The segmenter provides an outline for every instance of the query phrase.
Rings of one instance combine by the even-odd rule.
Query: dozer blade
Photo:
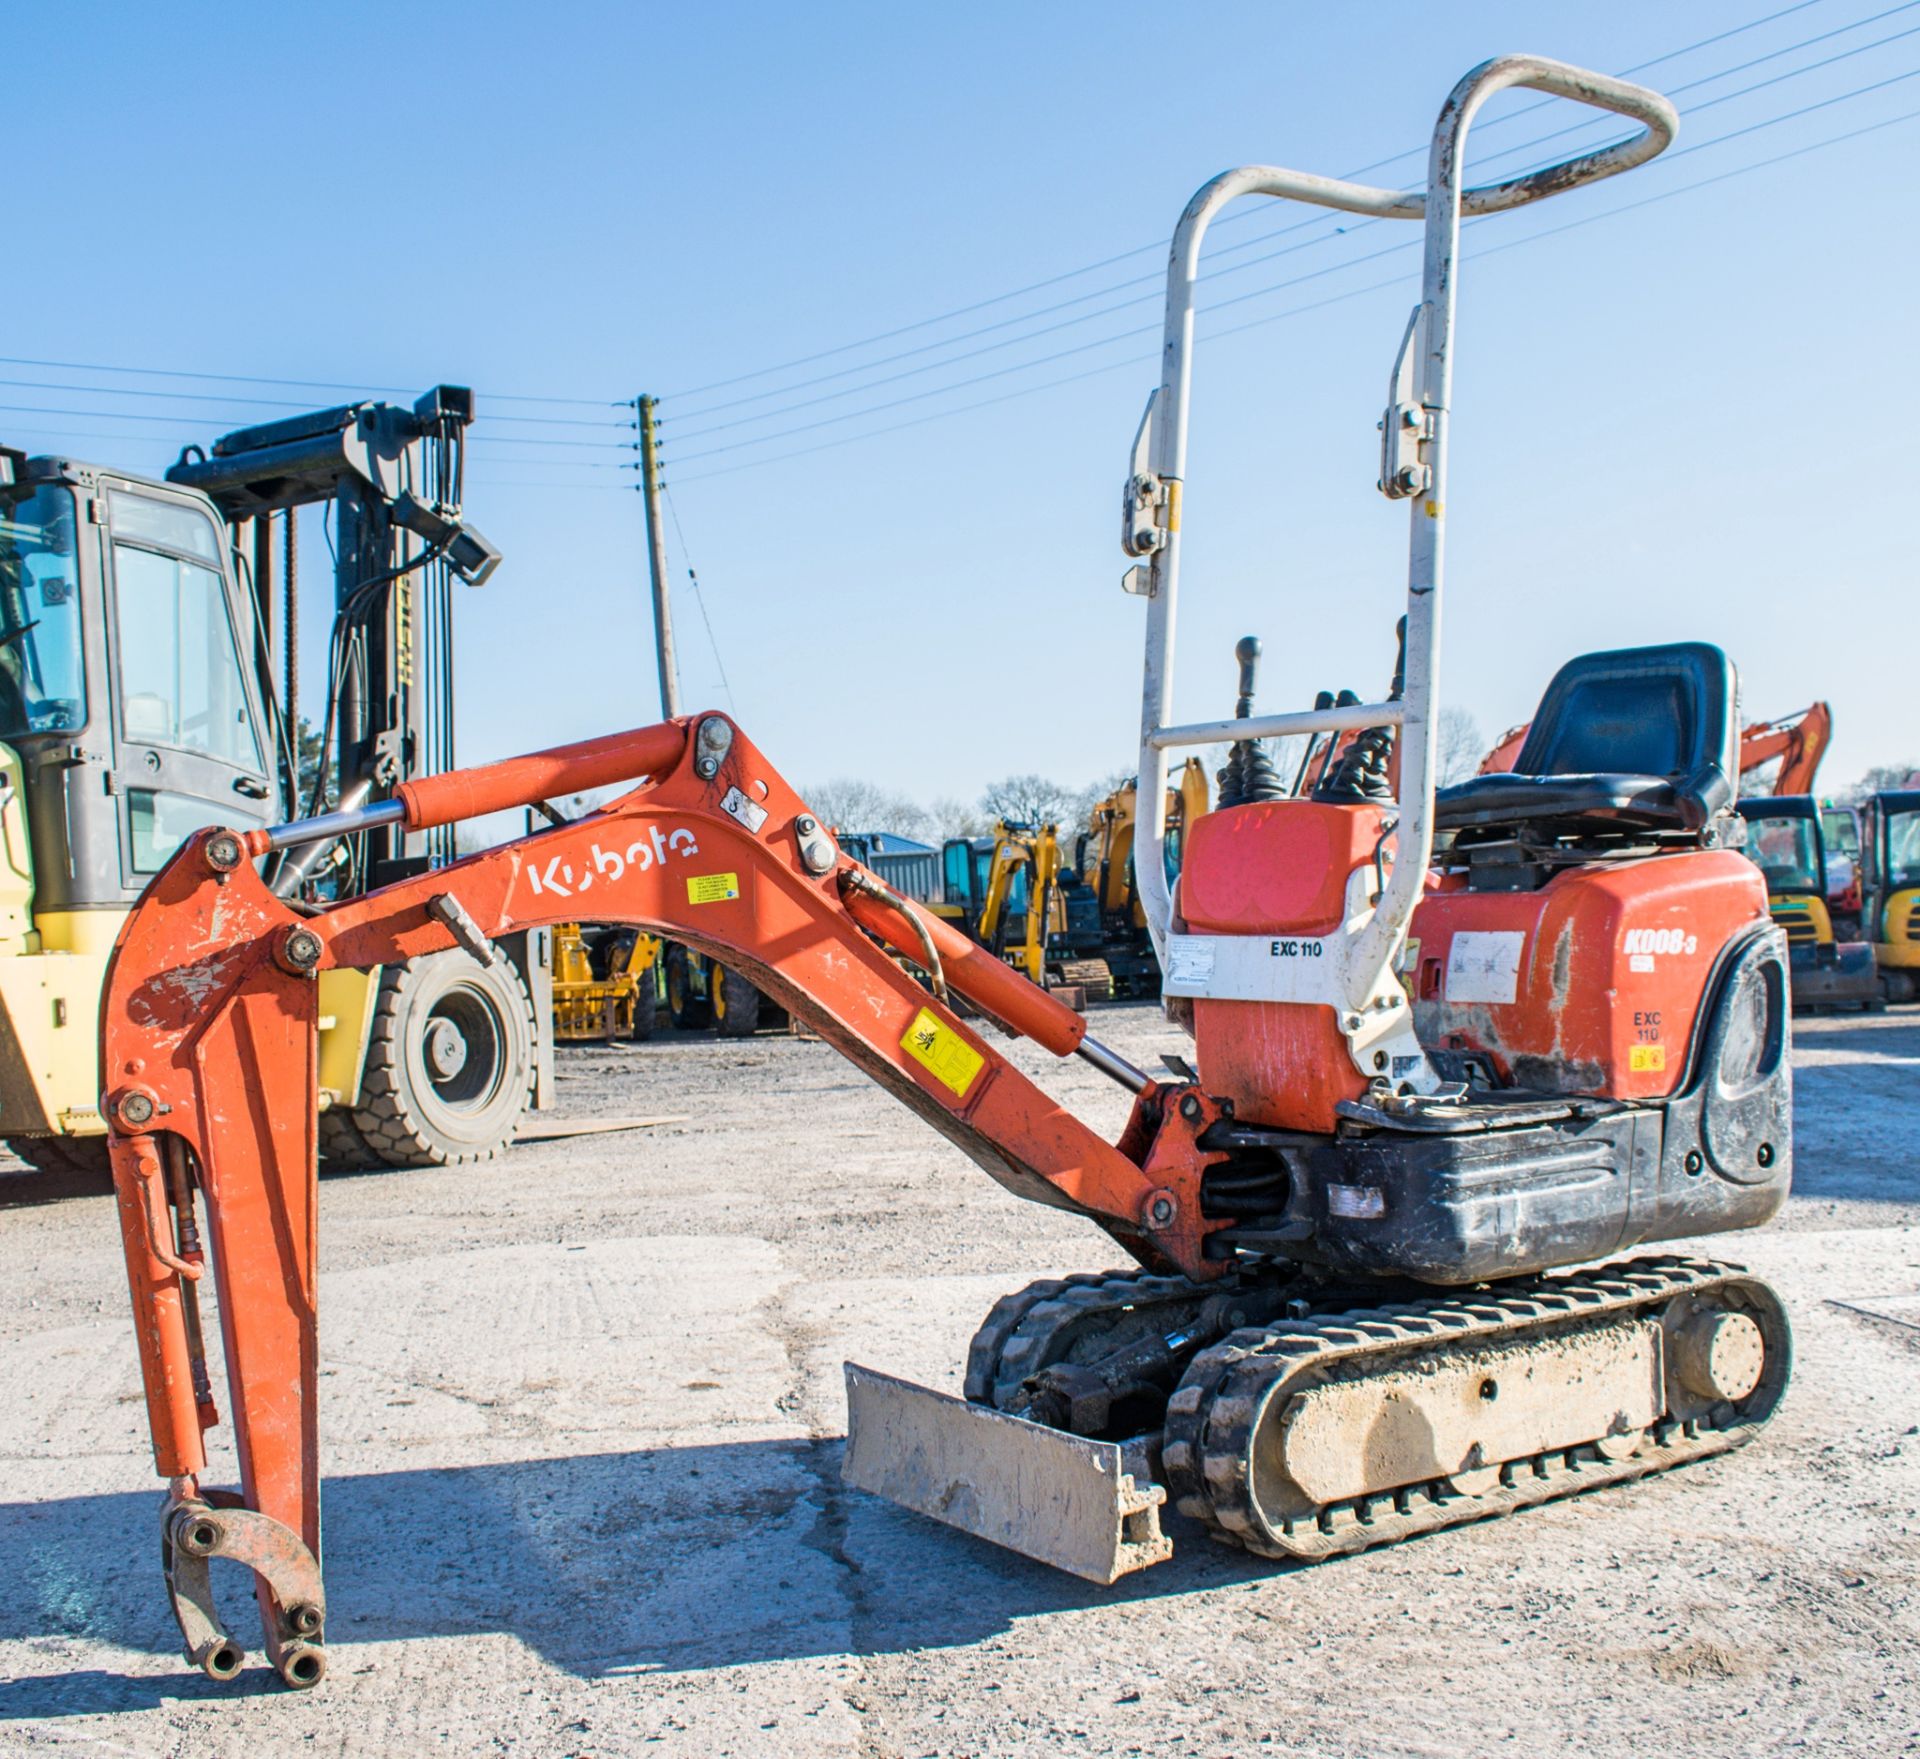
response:
[[[1882,995],[1872,946],[1864,942],[1840,942],[1817,946],[1800,946],[1790,949],[1789,981],[1793,1006],[1800,1009],[1854,1006],[1871,1007],[1879,1002]]]
[[[1103,1585],[1171,1556],[1172,1544],[1159,1530],[1159,1511],[1166,1494],[1158,1484],[1137,1484],[1117,1444],[1077,1437],[849,1363],[845,1364],[850,1428],[842,1472],[844,1482],[1023,1555]]]

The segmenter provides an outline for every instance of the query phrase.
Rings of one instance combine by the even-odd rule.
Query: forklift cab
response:
[[[51,457],[10,454],[0,467],[0,627],[0,738],[14,755],[5,767],[26,816],[35,915],[56,944],[70,938],[57,925],[69,913],[125,909],[185,837],[212,823],[248,829],[280,816],[270,725],[250,656],[260,636],[230,563],[226,526],[204,495]]]

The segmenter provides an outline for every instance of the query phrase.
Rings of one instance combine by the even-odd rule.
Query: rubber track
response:
[[[1126,1327],[1126,1316],[1174,1305],[1196,1308],[1214,1292],[1179,1276],[1125,1274],[1069,1289],[1029,1307],[1001,1349],[993,1390],[993,1404],[1007,1410],[1026,1379],[1069,1354],[1056,1346],[1063,1332],[1079,1329],[1096,1315],[1111,1314],[1115,1322],[1098,1331],[1105,1348],[1113,1347],[1146,1329],[1163,1330],[1167,1322],[1143,1318],[1138,1325]]]
[[[1790,1367],[1790,1339],[1774,1296],[1739,1268],[1698,1260],[1649,1258],[1616,1264],[1568,1277],[1541,1278],[1493,1292],[1354,1311],[1236,1332],[1196,1357],[1169,1404],[1163,1442],[1164,1475],[1175,1507],[1208,1523],[1217,1537],[1267,1557],[1312,1559],[1357,1551],[1647,1475],[1745,1445],[1771,1417]],[[1470,1346],[1505,1340],[1562,1320],[1575,1323],[1659,1308],[1676,1296],[1737,1287],[1766,1338],[1768,1368],[1742,1414],[1723,1404],[1702,1420],[1656,1422],[1650,1442],[1625,1459],[1606,1459],[1592,1446],[1546,1454],[1499,1468],[1499,1483],[1472,1495],[1445,1479],[1325,1507],[1285,1523],[1277,1536],[1255,1511],[1247,1471],[1254,1427],[1278,1383],[1305,1371],[1314,1385],[1344,1364],[1417,1357],[1423,1344]]]
[[[975,1333],[969,1348],[964,1383],[964,1396],[969,1402],[998,1407],[995,1390],[1001,1379],[1000,1365],[1005,1345],[1029,1311],[1067,1290],[1132,1280],[1127,1272],[1076,1273],[1066,1278],[1036,1281],[999,1299]]]

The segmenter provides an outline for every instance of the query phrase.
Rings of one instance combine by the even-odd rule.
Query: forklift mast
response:
[[[249,559],[254,609],[269,639],[259,644],[264,696],[276,699],[270,654],[297,644],[297,563],[288,537],[300,506],[325,507],[334,566],[334,611],[319,773],[302,789],[298,761],[297,702],[288,701],[281,755],[282,789],[294,814],[387,800],[400,782],[455,766],[451,582],[481,585],[499,564],[500,553],[461,520],[465,432],[474,415],[474,395],[464,387],[440,385],[407,407],[378,402],[347,404],[228,433],[207,453],[190,446],[166,477],[206,493],[229,521],[236,555]],[[409,831],[395,825],[364,832],[331,847],[342,893],[368,889],[439,866],[454,854],[451,830]],[[282,864],[275,888],[289,894],[308,878],[324,849],[311,860]],[[275,567],[276,514],[281,564]]]

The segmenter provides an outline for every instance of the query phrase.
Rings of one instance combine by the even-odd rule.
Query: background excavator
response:
[[[408,408],[373,401],[336,407],[224,435],[207,452],[192,446],[162,481],[72,459],[0,450],[0,867],[0,1112],[8,1145],[36,1168],[106,1171],[106,1125],[98,1111],[98,996],[110,946],[134,899],[187,833],[212,822],[246,829],[337,802],[351,808],[452,762],[452,582],[484,583],[500,556],[462,516],[463,438],[475,411],[469,390],[439,385]],[[510,1141],[528,1105],[551,1089],[545,932],[508,941],[505,961],[483,973],[458,957],[328,974],[317,1068],[327,1152],[340,1159],[401,1165],[486,1158]],[[325,508],[335,550],[334,619],[318,773],[303,775],[298,755],[296,510]],[[380,829],[334,839],[276,863],[271,881],[280,896],[347,897],[451,859],[453,835]]]
[[[1104,956],[1106,936],[1095,891],[1065,861],[1056,824],[1032,825],[1001,820],[990,837],[949,839],[941,849],[942,897],[930,910],[955,924],[1043,988],[1058,990],[1074,1008],[1111,999],[1115,992],[1114,974]]]
[[[1138,791],[1137,781],[1129,780],[1096,804],[1090,811],[1088,828],[1076,841],[1074,862],[1080,881],[1092,890],[1099,909],[1101,932],[1100,957],[1108,969],[1111,994],[1147,998],[1159,994],[1160,971],[1132,870]],[[1185,830],[1209,809],[1209,789],[1204,767],[1198,758],[1188,758],[1168,796],[1166,846],[1170,881],[1177,876]]]
[[[402,781],[393,797],[319,820],[198,832],[152,881],[116,943],[102,1019],[114,1176],[157,1468],[164,1577],[191,1661],[218,1679],[242,1665],[210,1592],[210,1560],[237,1559],[254,1572],[270,1661],[288,1685],[313,1686],[328,1665],[320,1537],[319,1379],[312,1067],[320,974],[456,949],[490,962],[501,938],[563,919],[577,877],[594,873],[596,910],[736,965],[1014,1193],[1093,1222],[1134,1267],[1035,1283],[1000,1300],[974,1337],[961,1400],[849,1364],[848,1482],[1100,1582],[1164,1559],[1163,1502],[1261,1557],[1314,1560],[1508,1512],[1738,1449],[1760,1432],[1785,1389],[1792,1343],[1776,1294],[1739,1268],[1633,1248],[1764,1223],[1786,1198],[1792,1158],[1785,940],[1736,838],[1736,678],[1724,654],[1704,642],[1583,656],[1551,680],[1515,771],[1436,790],[1435,741],[1459,223],[1631,170],[1672,140],[1674,109],[1647,89],[1531,56],[1507,56],[1471,71],[1439,113],[1426,190],[1407,193],[1257,166],[1217,176],[1186,207],[1170,255],[1163,367],[1124,494],[1128,585],[1147,600],[1135,873],[1174,1015],[1192,1030],[1193,1054],[1153,1076],[1089,1035],[1085,1018],[853,861],[733,721],[711,712],[461,773]],[[1239,196],[1289,199],[1424,229],[1423,288],[1391,373],[1379,482],[1410,513],[1401,688],[1379,701],[1185,724],[1171,718],[1195,289],[1208,224]],[[631,782],[589,816],[309,914],[274,894],[259,864],[338,835],[386,827],[419,836],[478,815]],[[1488,97],[1521,86],[1625,117],[1628,135],[1547,169],[1468,189],[1461,171],[1470,121]],[[1087,1128],[956,1010],[961,997],[1000,1027],[1087,1063],[1131,1094],[1131,1116],[1114,1142]],[[1189,826],[1175,903],[1164,862],[1168,752],[1234,741],[1232,800]],[[218,1420],[196,1298],[209,1266],[217,1276],[241,1489],[211,1486],[205,1432]],[[1355,733],[1344,757],[1304,798],[1263,785],[1261,740]]]
[[[1863,925],[1872,948],[1883,996],[1889,1001],[1903,1003],[1920,1000],[1920,787],[1876,792],[1868,796],[1862,807],[1861,870],[1864,896]]]

